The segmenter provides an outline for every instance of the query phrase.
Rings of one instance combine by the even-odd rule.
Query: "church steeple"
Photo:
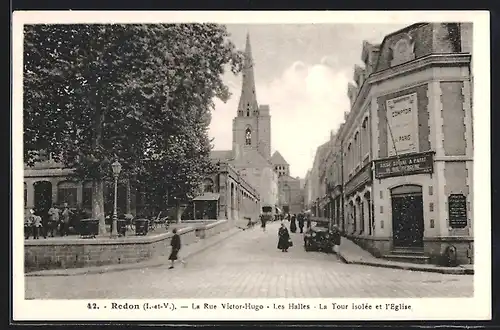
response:
[[[256,95],[255,81],[254,77],[253,62],[249,33],[247,33],[246,39],[246,43],[244,55],[244,60],[242,72],[242,89],[238,109],[238,117],[254,116],[258,114],[258,105]]]

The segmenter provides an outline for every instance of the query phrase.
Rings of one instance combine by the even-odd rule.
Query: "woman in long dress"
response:
[[[296,221],[296,217],[295,214],[291,216],[290,230],[292,233],[296,233],[297,229]]]
[[[289,247],[289,243],[290,237],[288,230],[283,222],[282,222],[278,232],[278,239],[279,237],[277,249],[278,248],[283,252],[287,252]]]

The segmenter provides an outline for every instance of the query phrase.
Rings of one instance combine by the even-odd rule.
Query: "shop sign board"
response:
[[[379,179],[389,177],[410,175],[428,173],[433,173],[433,152],[425,152],[427,153],[422,153],[406,155],[400,155],[402,156],[388,158],[375,161],[375,178]]]

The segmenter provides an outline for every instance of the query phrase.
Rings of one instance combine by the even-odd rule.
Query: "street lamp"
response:
[[[112,222],[111,235],[112,238],[116,238],[118,236],[117,229],[117,193],[118,177],[121,171],[121,165],[117,160],[111,165],[112,169],[114,178],[114,205]]]

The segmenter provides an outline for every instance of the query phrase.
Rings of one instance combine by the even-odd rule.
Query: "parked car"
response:
[[[330,253],[333,252],[334,242],[334,238],[333,231],[329,230],[329,226],[328,222],[324,221],[319,222],[313,222],[310,228],[308,228],[304,235],[304,247],[306,251],[321,251]]]

